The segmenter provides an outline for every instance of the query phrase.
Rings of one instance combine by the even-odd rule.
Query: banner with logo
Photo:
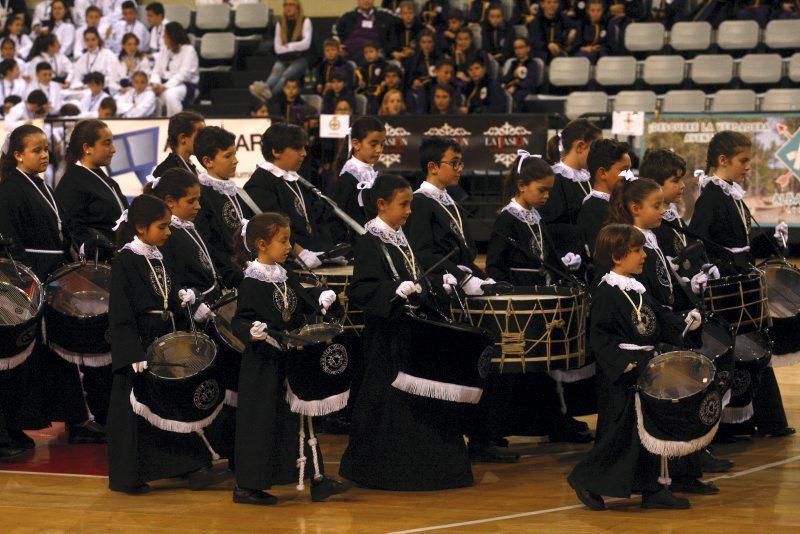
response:
[[[751,168],[745,188],[747,192],[745,200],[759,224],[771,226],[782,220],[794,226],[800,226],[800,114],[688,114],[655,116],[648,114],[640,155],[648,148],[670,148],[687,161],[687,185],[683,200],[684,218],[690,220],[699,191],[698,181],[693,175],[694,169],[705,169],[708,143],[716,132],[727,130],[741,132],[750,138],[753,144]]]

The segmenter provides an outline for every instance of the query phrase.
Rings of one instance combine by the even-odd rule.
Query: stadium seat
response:
[[[733,77],[733,66],[734,64],[732,56],[723,54],[703,54],[697,56],[692,60],[691,73],[691,80],[699,85],[729,84]]]
[[[311,94],[304,94],[300,96],[306,104],[310,106],[316,110],[318,114],[321,113],[322,106],[323,102],[321,95]]]
[[[757,22],[750,20],[744,20],[742,21],[725,21],[720,24],[717,33],[717,44],[721,50],[753,50],[758,46],[760,29]]]
[[[573,92],[567,96],[565,109],[565,113],[570,120],[576,119],[584,114],[590,113],[595,114],[608,112],[608,95],[604,92]]]
[[[613,103],[613,111],[642,111],[652,113],[656,111],[657,95],[652,91],[621,91],[615,97]]]
[[[793,82],[800,83],[800,52],[794,54],[789,58],[788,63],[787,75],[789,79]]]
[[[676,51],[680,52],[703,51],[708,50],[711,45],[712,26],[707,22],[679,22],[673,25],[670,34],[670,46]]]
[[[782,75],[783,62],[780,54],[747,54],[741,60],[739,67],[739,79],[743,82],[749,84],[759,84],[776,83],[780,82]]]
[[[362,94],[357,94],[354,96],[355,108],[355,113],[358,115],[367,115],[367,110],[368,102],[366,96]]]
[[[800,111],[800,89],[770,89],[764,94],[761,105],[761,112],[767,112]]]
[[[545,65],[543,60],[539,58],[533,58],[533,61],[537,63],[539,67],[537,82],[537,86],[541,85],[544,79]],[[505,61],[500,72],[500,77],[505,76],[508,72],[515,58],[510,58]]]
[[[661,113],[700,113],[705,111],[706,101],[706,96],[701,90],[673,90],[667,92],[664,96],[661,108]]]
[[[551,85],[558,87],[567,87],[584,86],[588,84],[590,77],[590,62],[587,58],[579,57],[561,57],[553,59],[550,65],[548,76]]]
[[[632,56],[608,56],[600,58],[596,65],[595,76],[595,80],[601,85],[606,86],[633,85],[636,80],[637,66],[636,59]]]
[[[172,22],[177,22],[185,28],[189,28],[191,24],[192,12],[192,6],[183,4],[166,4],[164,7],[166,19]]]
[[[764,34],[765,36],[764,40],[768,48],[777,50],[796,49],[800,48],[800,20],[773,20],[768,23]]]
[[[635,22],[628,25],[625,30],[624,40],[626,49],[633,52],[658,52],[663,48],[664,44],[665,31],[663,25],[659,23],[637,23]]]
[[[236,41],[233,33],[225,32],[214,32],[204,34],[200,40],[200,58],[206,60],[231,60],[235,56],[236,46]]]
[[[643,79],[648,85],[657,86],[678,85],[684,82],[685,74],[685,61],[683,57],[676,55],[654,55],[646,58],[644,62],[643,75]]]
[[[735,89],[731,90],[721,90],[712,95],[711,112],[752,112],[756,111],[756,95],[754,91],[743,89]]]
[[[258,30],[254,33],[263,33],[266,29],[269,23],[269,7],[265,4],[258,3],[254,4],[243,4],[238,6],[234,13],[234,25],[236,29],[251,30]]]
[[[196,6],[195,22],[195,26],[198,30],[205,31],[220,31],[228,29],[230,22],[231,9],[229,5],[225,4],[201,4]]]

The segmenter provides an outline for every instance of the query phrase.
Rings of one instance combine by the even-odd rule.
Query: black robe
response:
[[[128,203],[117,182],[109,177],[100,169],[89,170],[79,165],[70,165],[61,179],[55,189],[56,200],[65,213],[67,230],[75,246],[79,247],[84,243],[87,258],[93,258],[98,247],[100,260],[109,260],[113,255],[115,239],[113,228],[124,209],[128,209]]]
[[[502,211],[494,223],[488,245],[486,264],[487,274],[496,281],[505,281],[522,286],[547,285],[547,277],[549,273],[542,265],[541,256],[546,263],[567,270],[561,263],[548,233],[548,229],[542,224],[530,226],[517,218],[507,211]],[[538,236],[537,226],[541,228],[544,251],[540,249],[537,241],[532,234],[532,230]],[[516,272],[511,269],[539,270],[537,272]],[[505,238],[511,238],[519,247],[511,243]]]
[[[343,172],[336,180],[331,191],[331,197],[344,212],[362,226],[366,223],[367,219],[365,208],[359,205],[358,198],[361,191],[357,189],[358,183],[357,178],[348,172]],[[328,220],[333,238],[336,243],[347,242],[353,242],[355,235],[352,229],[332,212]]]
[[[279,177],[261,168],[257,168],[243,188],[262,211],[279,212],[290,218],[291,224],[291,237],[292,243],[297,243],[305,249],[317,252],[330,250],[334,244],[328,227],[324,222],[325,208],[298,182],[290,183]],[[290,188],[302,195],[307,210],[311,233],[307,227],[300,203]]]
[[[153,169],[152,174],[155,177],[161,177],[168,169],[178,168],[191,171],[196,177],[198,174],[196,166],[190,161],[184,162],[180,156],[173,152],[171,152],[164,160]],[[187,170],[187,164],[189,168]]]
[[[583,243],[590,256],[594,254],[595,243],[599,231],[607,224],[610,210],[610,205],[608,201],[591,195],[583,204],[577,218],[577,227]]]
[[[112,387],[107,434],[109,442],[109,488],[119,491],[128,490],[148,481],[179,476],[211,465],[211,455],[196,433],[184,434],[160,430],[133,411],[130,401],[134,380],[145,378],[136,376],[130,364],[147,360],[146,350],[155,339],[172,331],[172,324],[159,315],[147,312],[163,309],[163,299],[154,282],[145,257],[123,249],[112,262],[112,287],[110,297],[110,335],[114,376]],[[180,286],[173,267],[165,257],[165,266],[168,278],[169,300],[168,309],[176,313],[176,321],[180,329],[181,307],[176,295]],[[161,266],[157,260],[150,260],[161,281]]]
[[[358,238],[356,243],[354,277],[349,289],[349,299],[365,312],[364,346],[365,364],[364,376],[353,411],[350,441],[342,459],[340,474],[350,480],[366,487],[399,491],[427,491],[469,486],[473,481],[470,463],[455,407],[403,392],[391,386],[399,369],[399,359],[405,356],[392,349],[401,321],[405,321],[402,298],[392,301],[400,281],[415,279],[399,251],[393,246],[385,246],[401,280],[395,280],[384,254],[381,241],[370,233]]]
[[[658,253],[649,243],[645,243],[644,249],[646,253],[646,257],[642,272],[634,277],[643,284],[647,291],[647,294],[655,300],[665,306],[673,307],[675,303],[675,295],[679,288],[675,286],[675,280],[671,272],[671,267],[663,263],[660,258]]]
[[[247,348],[242,357],[238,393],[235,448],[237,485],[241,488],[265,490],[274,485],[288,484],[299,479],[296,464],[298,456],[299,415],[291,413],[286,398],[286,359],[292,357],[293,351],[279,351],[264,341],[251,341],[250,329],[254,321],[261,321],[273,329],[290,331],[301,327],[307,322],[305,316],[317,311],[316,300],[319,295],[302,287],[290,272],[288,282],[291,317],[287,322],[282,319],[283,301],[274,284],[245,276],[240,286],[237,309],[233,324],[234,332]],[[306,441],[304,453],[307,459],[305,478],[311,476],[312,454]],[[323,470],[321,452],[319,456],[320,469]]]
[[[219,277],[226,288],[236,288],[242,280],[241,270],[234,265],[232,259],[234,255],[233,241],[235,234],[242,225],[231,197],[218,192],[209,186],[201,185],[201,208],[194,222],[198,231],[207,245]],[[237,194],[236,199],[245,219],[250,219],[253,213]]]
[[[689,238],[672,228],[666,224],[662,223],[659,227],[652,229],[658,241],[659,245],[666,257],[677,258],[689,242]],[[672,223],[682,227],[687,227],[681,218],[676,218]]]
[[[657,345],[660,341],[677,344],[683,321],[644,293],[642,313],[648,327],[644,336],[635,327],[636,316],[633,308],[620,289],[602,282],[594,288],[590,321],[589,347],[597,362],[598,418],[595,445],[589,453],[571,472],[569,479],[581,487],[600,495],[625,498],[636,492],[650,493],[658,490],[659,457],[644,450],[638,434],[634,401],[634,388],[639,375],[653,355],[653,351],[623,350],[617,345],[624,343],[639,345]],[[627,295],[638,305],[638,294],[630,290]],[[629,362],[638,364],[632,370],[624,372]]]
[[[584,253],[583,247],[577,244],[582,238],[577,226],[579,213],[582,209],[585,197],[591,190],[590,182],[575,182],[555,172],[555,180],[553,188],[546,204],[539,210],[543,220],[552,234],[554,240],[558,245],[558,250],[561,256],[569,252]]]

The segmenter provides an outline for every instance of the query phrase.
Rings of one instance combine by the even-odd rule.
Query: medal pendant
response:
[[[167,321],[169,320],[170,316],[170,312],[167,310],[163,310],[161,314],[161,319],[166,322]]]
[[[641,321],[636,324],[636,328],[637,332],[641,335],[645,335],[645,334],[647,330],[645,323]]]
[[[306,230],[309,235],[310,235],[314,232],[312,232],[312,228],[309,222],[308,224],[307,222],[306,226]]]
[[[282,319],[284,322],[288,322],[291,318],[291,313],[290,311],[287,306],[287,308],[283,310],[281,315]]]

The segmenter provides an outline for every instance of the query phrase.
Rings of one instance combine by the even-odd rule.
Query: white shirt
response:
[[[29,36],[25,34],[21,34],[19,37],[9,34],[8,38],[15,42],[16,48],[16,53],[19,58],[27,58],[32,48],[33,42]]]
[[[51,108],[52,113],[57,114],[63,104],[63,96],[60,84],[51,81],[48,85],[42,86],[35,79],[26,87],[25,95],[23,99],[23,103],[31,92],[35,90],[42,90],[48,98]]]
[[[84,33],[88,26],[84,24],[77,28],[75,38],[75,43],[73,49],[73,58],[76,59],[86,52],[86,48],[84,40]],[[109,27],[109,23],[102,17],[100,22],[96,28],[101,37],[105,42],[105,34]]]
[[[177,87],[182,84],[189,83],[197,84],[199,81],[199,60],[193,45],[182,45],[177,55],[165,47],[158,53],[155,65],[151,74],[151,83],[163,84],[167,88]]]
[[[63,53],[59,52],[54,56],[50,57],[47,53],[43,53],[33,58],[28,64],[28,74],[32,80],[36,80],[36,66],[41,62],[46,62],[50,64],[53,70],[53,74],[54,78],[61,77],[66,77],[66,81],[70,82],[72,78],[73,66],[71,62]]]
[[[90,72],[100,72],[106,77],[106,85],[115,91],[119,89],[119,81],[117,76],[118,70],[118,60],[114,53],[106,48],[99,48],[92,52],[87,52],[79,57],[74,64],[71,87],[74,88],[84,87],[83,77]]]
[[[55,25],[52,32],[58,39],[58,40],[61,45],[61,52],[66,56],[72,56],[75,41],[76,29],[74,25],[70,22],[60,22]]]
[[[102,10],[103,15],[111,25],[122,19],[122,5],[125,0],[95,0],[101,5],[97,6]],[[134,0],[134,4],[139,4]]]
[[[124,58],[122,59],[117,59],[117,63],[114,75],[116,82],[121,85],[123,80],[127,80],[132,82],[132,76],[137,71],[141,71],[149,75],[152,69],[151,63],[148,57],[135,58],[135,66],[132,71],[129,71]]]
[[[146,88],[142,93],[136,93],[133,89],[129,89],[128,91],[117,96],[116,98],[119,116],[126,118],[132,118],[151,117],[155,115],[157,99],[156,96],[150,88]]]
[[[113,29],[110,37],[108,40],[107,45],[114,53],[119,54],[122,49],[122,40],[125,34],[132,33],[138,37],[139,41],[138,50],[145,53],[149,51],[150,35],[147,29],[142,22],[136,20],[132,25],[123,20],[119,20],[113,25]]]
[[[32,120],[34,117],[32,113],[28,110],[26,102],[22,101],[11,108],[4,118],[5,128],[9,132],[28,121]]]
[[[149,47],[150,53],[154,55],[160,51],[163,46],[163,37],[165,26],[170,22],[165,17],[160,25],[153,26],[150,30]]]
[[[43,23],[49,19],[51,14],[52,0],[45,0],[37,4],[34,10],[32,20],[31,27],[41,26]]]
[[[109,96],[106,92],[102,91],[94,96],[89,91],[84,95],[80,102],[79,107],[81,111],[81,116],[86,117],[97,117],[98,115],[100,104],[104,98]]]
[[[313,32],[311,20],[307,17],[304,18],[302,33],[302,40],[286,43],[282,43],[281,35],[280,22],[276,22],[274,41],[274,48],[275,54],[283,54],[291,52],[304,52],[309,49],[312,41]]]
[[[100,0],[74,0],[74,6],[71,11],[73,21],[77,27],[85,25],[85,20],[86,10],[91,6],[96,6],[102,8]]]
[[[15,80],[0,80],[0,102],[4,101],[6,97],[13,95],[19,96],[23,99],[26,94],[26,83],[21,79],[19,78]]]

